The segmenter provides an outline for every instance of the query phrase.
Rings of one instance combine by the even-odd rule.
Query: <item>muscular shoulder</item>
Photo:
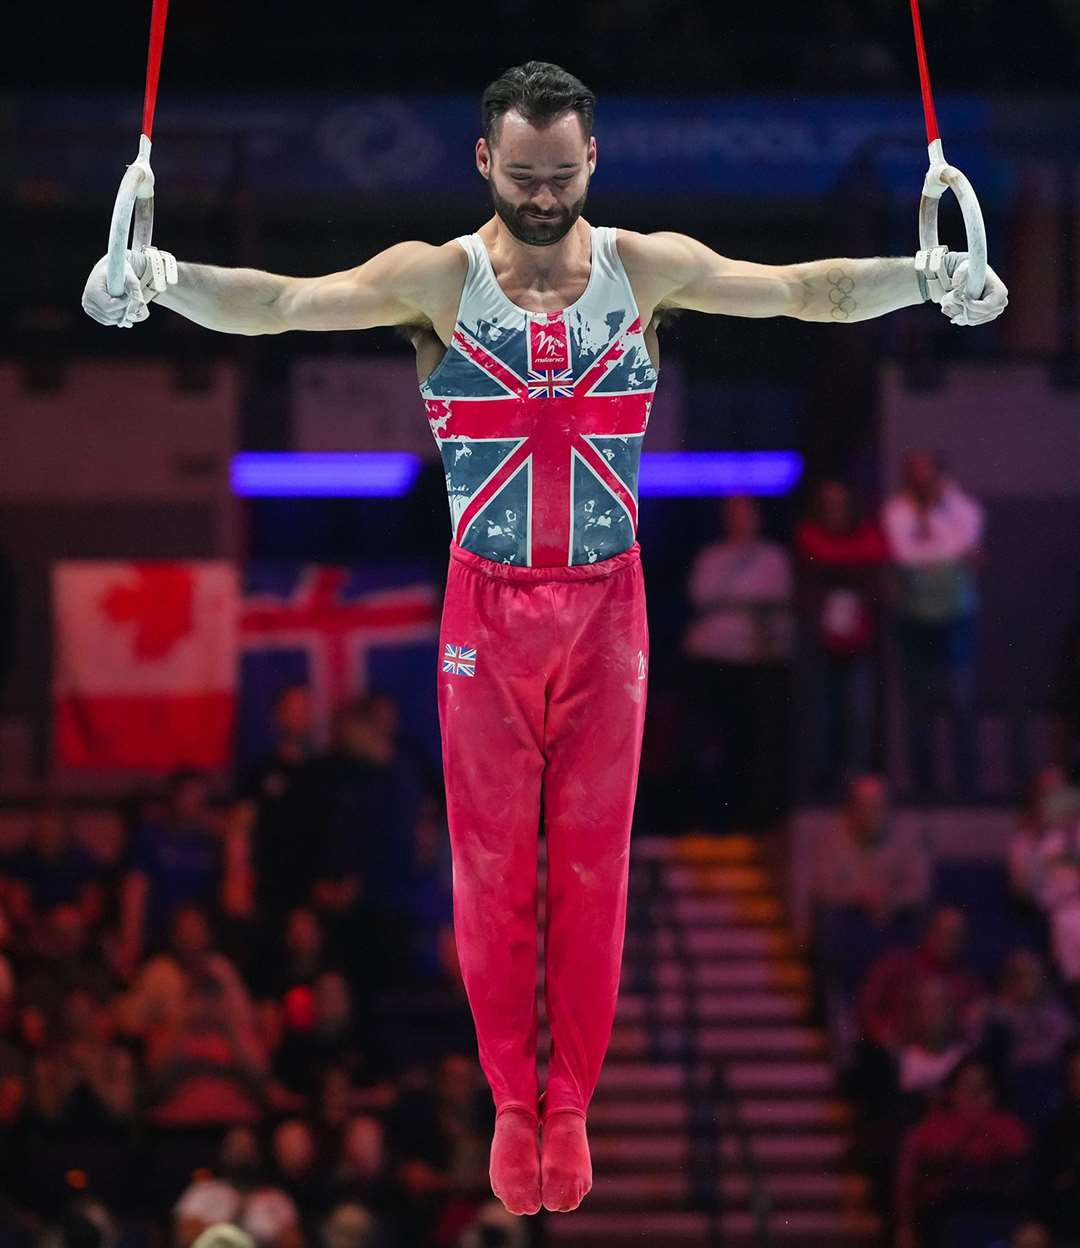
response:
[[[392,292],[406,312],[396,323],[415,329],[433,329],[445,342],[447,328],[453,324],[468,268],[468,260],[463,247],[452,241],[437,246],[416,240],[397,244],[380,253],[358,271]]]
[[[688,236],[668,231],[645,233],[619,229],[616,233],[616,243],[621,260],[641,305],[656,311],[663,310],[673,294],[687,283],[702,268],[702,253],[708,249]]]
[[[384,279],[392,283],[396,291],[403,297],[415,297],[417,306],[426,308],[431,301],[440,302],[456,288],[459,293],[467,268],[467,258],[461,246],[453,242],[435,245],[419,241],[408,241],[391,246],[368,262],[368,266],[378,266]]]

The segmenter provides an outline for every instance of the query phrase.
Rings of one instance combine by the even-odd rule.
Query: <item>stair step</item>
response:
[[[591,1139],[595,1134],[632,1133],[646,1133],[651,1131],[684,1132],[689,1125],[690,1111],[686,1101],[681,1099],[681,1088],[679,1099],[644,1101],[634,1099],[598,1098],[589,1106],[588,1127]]]
[[[821,1032],[811,1026],[733,1027],[704,1026],[697,1030],[694,1042],[696,1052],[704,1056],[739,1057],[776,1055],[818,1057],[825,1051],[825,1039]],[[656,1050],[662,1054],[680,1053],[687,1042],[689,1033],[683,1026],[661,1026],[654,1029],[634,1023],[617,1023],[613,1029],[609,1049],[611,1055],[643,1057]]]
[[[625,954],[629,959],[645,957],[652,959],[667,957],[682,957],[688,959],[720,959],[777,958],[793,956],[793,946],[790,934],[781,926],[765,927],[729,927],[690,929],[677,933],[669,928],[661,928],[649,934],[634,930],[626,932]]]
[[[762,1176],[762,1186],[773,1210],[839,1210],[865,1208],[870,1186],[864,1177],[853,1173],[808,1173],[775,1173]],[[635,1209],[660,1206],[674,1208],[688,1205],[696,1197],[691,1181],[685,1174],[674,1172],[655,1174],[609,1174],[597,1176],[588,1199],[593,1208],[628,1207]],[[755,1196],[753,1180],[747,1172],[731,1171],[720,1177],[719,1196],[725,1207],[748,1205]]]
[[[771,1021],[796,1023],[806,1018],[809,1010],[809,1000],[805,995],[781,992],[701,993],[693,992],[679,993],[665,992],[653,998],[640,994],[622,994],[618,1002],[617,1019],[624,1022],[644,1021],[652,1017],[663,1020],[684,1019],[691,1007],[701,1020],[728,1022],[738,1020]]]
[[[664,886],[673,893],[717,894],[774,893],[774,883],[768,871],[759,866],[751,864],[703,864],[669,863],[661,868]]]
[[[777,925],[785,921],[785,909],[774,896],[767,894],[747,894],[733,896],[691,895],[675,896],[669,899],[657,900],[653,898],[631,899],[628,911],[629,930],[646,930],[651,924],[686,928],[695,927]]]
[[[671,1244],[689,1248],[710,1248],[719,1240],[728,1248],[760,1243],[756,1219],[751,1213],[727,1212],[719,1218],[719,1237],[715,1233],[706,1214],[685,1212],[659,1212],[593,1213],[579,1208],[571,1218],[552,1215],[545,1218],[545,1232],[549,1242],[568,1248],[592,1248],[599,1245],[632,1245],[636,1248],[659,1248]],[[877,1245],[881,1232],[880,1220],[870,1214],[843,1211],[835,1213],[809,1212],[773,1215],[769,1220],[769,1232],[773,1241],[796,1244],[803,1248],[830,1248],[834,1245]]]
[[[743,1099],[738,1102],[738,1110],[742,1122],[753,1132],[779,1132],[822,1131],[848,1129],[851,1124],[851,1112],[849,1106],[838,1098],[816,1098],[800,1099],[789,1098],[777,1099]]]
[[[595,1100],[589,1110],[589,1133],[645,1133],[663,1131],[686,1131],[691,1127],[692,1109],[682,1087],[669,1100],[643,1100],[628,1091],[621,1097],[611,1095]],[[740,1120],[752,1134],[783,1132],[789,1134],[836,1131],[850,1126],[850,1113],[847,1106],[840,1100],[815,1098],[802,1100],[784,1099],[764,1099],[741,1101],[737,1107]],[[726,1121],[726,1109],[719,1104],[714,1112],[719,1121]]]
[[[683,1096],[687,1077],[683,1065],[672,1063],[643,1063],[612,1060],[605,1062],[596,1090],[594,1104],[600,1099],[631,1095],[639,1099],[650,1097]]]
[[[612,1171],[649,1173],[660,1169],[686,1171],[692,1153],[688,1140],[684,1134],[644,1135],[600,1135],[590,1136],[590,1145],[595,1173]],[[794,1136],[751,1135],[747,1142],[751,1155],[759,1166],[775,1171],[809,1168],[818,1171],[828,1167],[837,1168],[847,1159],[851,1144],[843,1134],[816,1134]],[[743,1142],[729,1134],[723,1134],[720,1143],[720,1161],[724,1166],[738,1167],[744,1163]]]
[[[679,896],[672,899],[669,912],[674,920],[684,926],[698,927],[749,924],[782,924],[785,919],[784,908],[774,896],[765,894],[733,897],[713,897]]]
[[[670,958],[661,958],[643,968],[659,988],[668,989],[693,985],[699,989],[722,991],[742,991],[752,989],[807,989],[810,985],[809,969],[792,958],[739,961],[700,961],[689,963]],[[624,979],[628,981],[633,977],[624,970]]]
[[[754,839],[744,836],[689,836],[677,838],[635,835],[632,844],[632,863],[676,863],[681,865],[708,864],[753,864],[762,861],[761,845]],[[541,863],[546,862],[547,852],[546,841],[540,840],[538,848],[538,858]]]
[[[724,1070],[729,1084],[739,1097],[768,1096],[793,1098],[835,1092],[835,1073],[829,1061],[761,1061],[733,1062]]]
[[[784,1105],[790,1105],[792,1117],[810,1113],[809,1105],[843,1105],[830,1099],[835,1092],[835,1074],[829,1062],[818,1060],[794,1062],[772,1060],[766,1061],[733,1062],[725,1068],[729,1085],[738,1097],[743,1114],[755,1115],[763,1127],[769,1115],[780,1115]],[[686,1091],[686,1070],[680,1063],[647,1063],[610,1058],[604,1064],[595,1095],[596,1099],[683,1097]],[[546,1064],[540,1063],[541,1078],[546,1077]]]
[[[775,1242],[797,1243],[805,1248],[830,1248],[837,1243],[877,1245],[882,1232],[881,1220],[870,1211],[842,1210],[833,1212],[808,1210],[777,1213],[769,1219],[770,1238]],[[725,1243],[758,1242],[757,1223],[753,1213],[734,1212],[724,1216]]]

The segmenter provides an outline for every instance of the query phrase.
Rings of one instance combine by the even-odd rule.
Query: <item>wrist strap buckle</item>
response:
[[[943,244],[930,249],[920,249],[915,256],[915,270],[924,302],[930,300],[939,304],[952,287],[951,279],[946,263],[946,257],[949,249]]]
[[[159,294],[178,281],[178,268],[176,260],[172,253],[153,247],[147,247],[144,252],[147,262],[141,281],[144,292],[150,289]]]

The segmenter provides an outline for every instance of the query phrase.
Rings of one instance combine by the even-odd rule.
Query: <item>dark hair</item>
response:
[[[592,134],[596,96],[578,78],[556,65],[547,62],[531,61],[507,70],[487,87],[483,93],[481,106],[483,134],[489,143],[493,142],[498,122],[504,114],[513,109],[530,122],[547,123],[568,112],[577,113],[587,140]]]

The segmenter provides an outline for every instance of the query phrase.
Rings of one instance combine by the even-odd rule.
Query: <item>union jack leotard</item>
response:
[[[579,299],[559,312],[531,313],[511,302],[497,283],[486,248],[477,234],[457,238],[469,262],[452,341],[445,356],[420,388],[444,464],[453,536],[459,545],[493,561],[528,566],[559,566],[598,562],[631,547],[637,531],[637,488],[641,446],[658,377],[648,354],[633,294],[618,252],[613,227],[592,227],[592,261],[587,287]]]

